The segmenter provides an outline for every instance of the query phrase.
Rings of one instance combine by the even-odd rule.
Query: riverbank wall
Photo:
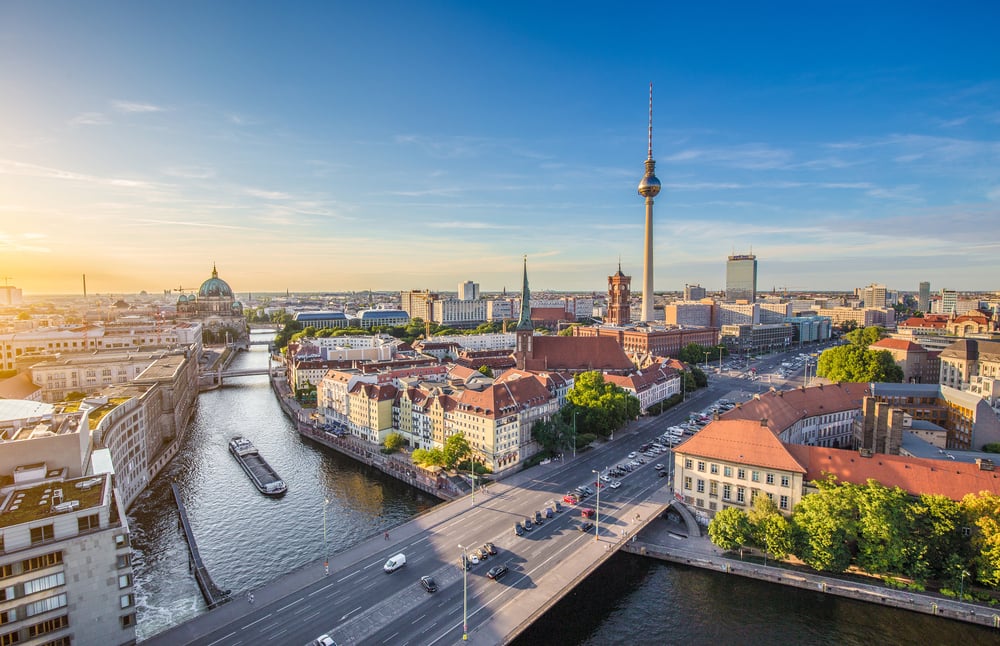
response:
[[[720,553],[707,538],[689,539],[662,526],[648,528],[620,547],[622,551],[652,558],[798,588],[911,611],[984,626],[1000,630],[1000,608],[967,603],[938,596],[931,593],[916,593],[825,576],[731,559]],[[669,523],[661,520],[656,523]]]

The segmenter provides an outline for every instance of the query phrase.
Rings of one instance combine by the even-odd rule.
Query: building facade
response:
[[[609,325],[622,326],[628,325],[631,321],[630,311],[631,305],[630,285],[631,277],[624,275],[619,264],[618,271],[613,275],[608,277],[608,310],[606,319]]]
[[[757,290],[757,260],[755,255],[751,254],[733,255],[728,257],[726,268],[726,301],[733,302],[740,300],[745,300],[751,303],[756,302]]]

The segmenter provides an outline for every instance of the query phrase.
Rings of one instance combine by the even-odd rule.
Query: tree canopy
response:
[[[450,436],[445,440],[443,449],[444,465],[448,468],[452,468],[472,453],[472,449],[463,433],[459,432]]]
[[[605,381],[603,374],[598,371],[592,371],[578,374],[574,380],[574,386],[567,393],[568,406],[564,407],[563,414],[566,421],[572,420],[575,414],[578,434],[592,433],[605,437],[639,416],[640,410],[639,400],[619,386]]]
[[[903,378],[903,371],[896,363],[891,353],[885,350],[872,350],[868,347],[884,336],[884,330],[876,326],[869,326],[850,331],[844,336],[850,343],[825,350],[820,356],[817,365],[817,375],[838,382],[869,382],[900,383]]]

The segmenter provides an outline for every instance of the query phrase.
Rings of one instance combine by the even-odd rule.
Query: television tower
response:
[[[650,322],[654,321],[653,292],[653,209],[654,197],[658,195],[662,184],[654,174],[655,164],[652,154],[652,83],[650,82],[649,101],[648,156],[645,162],[645,174],[638,186],[638,193],[645,198],[645,234],[643,284],[642,300],[641,321]]]

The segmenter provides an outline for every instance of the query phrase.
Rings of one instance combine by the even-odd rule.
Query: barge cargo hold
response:
[[[244,437],[236,437],[229,441],[229,449],[259,491],[266,495],[276,496],[286,493],[287,487],[281,478],[259,453],[251,441]]]

